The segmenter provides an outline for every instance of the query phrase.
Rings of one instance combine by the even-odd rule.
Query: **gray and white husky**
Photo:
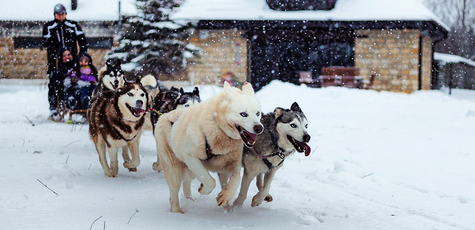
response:
[[[263,115],[261,121],[264,126],[264,132],[257,136],[256,143],[253,148],[244,148],[242,162],[244,170],[240,192],[238,197],[234,202],[232,206],[241,207],[246,198],[251,181],[256,177],[256,184],[259,191],[253,198],[251,205],[253,207],[259,206],[264,199],[269,202],[273,199],[269,192],[271,183],[278,169],[282,167],[284,160],[295,151],[305,153],[305,156],[310,155],[311,149],[307,144],[310,140],[310,136],[307,131],[308,121],[298,104],[294,102],[290,109],[276,108],[274,112]]]

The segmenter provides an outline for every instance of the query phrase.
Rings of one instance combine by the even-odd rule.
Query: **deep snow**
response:
[[[140,146],[142,162],[136,173],[131,173],[121,167],[117,178],[108,178],[103,173],[94,147],[88,136],[88,126],[48,122],[47,88],[43,85],[31,84],[26,80],[16,84],[0,79],[0,149],[3,164],[0,170],[0,229],[91,229],[140,229],[329,229],[415,229],[473,229],[475,225],[475,91],[454,90],[452,97],[441,91],[422,91],[411,94],[369,91],[334,87],[317,89],[274,81],[257,93],[263,112],[271,112],[276,106],[287,108],[296,100],[308,117],[313,152],[309,157],[296,153],[286,160],[284,167],[278,171],[271,188],[274,201],[255,208],[250,208],[250,200],[257,191],[253,183],[243,207],[228,213],[216,205],[215,198],[220,190],[216,189],[209,195],[200,195],[197,191],[199,184],[197,180],[192,183],[195,202],[186,200],[180,192],[181,203],[186,215],[169,213],[168,190],[163,174],[152,171],[151,165],[156,158],[155,142],[150,131],[143,135]],[[199,86],[204,100],[221,89],[215,86]],[[35,123],[33,127],[26,117]]]

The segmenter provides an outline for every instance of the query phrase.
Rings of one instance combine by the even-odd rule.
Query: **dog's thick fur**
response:
[[[128,154],[123,153],[124,163],[124,167],[129,169],[129,171],[136,171],[136,167],[140,164],[138,144],[145,118],[144,115],[148,108],[148,95],[139,78],[136,83],[125,83],[123,87],[119,91],[109,90],[101,93],[87,113],[89,124],[89,133],[98,153],[100,162],[106,175],[110,177],[115,177],[118,172],[118,162],[117,155],[118,149],[127,146],[130,150],[133,159],[130,159]],[[110,162],[110,167],[107,161],[106,150],[109,154]]]
[[[265,128],[263,133],[258,135],[256,143],[253,148],[244,148],[242,162],[244,170],[240,192],[238,198],[234,201],[233,206],[241,207],[247,196],[249,186],[252,180],[256,177],[256,182],[259,192],[253,197],[251,205],[253,207],[259,206],[263,200],[272,201],[272,197],[269,193],[271,183],[278,169],[281,168],[285,159],[296,150],[299,152],[304,152],[307,157],[310,153],[311,149],[307,144],[310,140],[310,136],[307,132],[308,121],[298,104],[294,102],[289,109],[276,108],[273,113],[269,113],[263,116],[261,120]],[[262,180],[264,175],[264,181]]]
[[[154,135],[156,140],[157,150],[169,189],[170,197],[171,212],[178,213],[184,213],[179,204],[178,194],[182,181],[185,196],[191,199],[190,186],[190,181],[196,176],[202,184],[198,190],[200,194],[210,194],[216,186],[215,180],[208,171],[218,172],[220,182],[222,189],[217,198],[218,206],[228,206],[235,194],[240,182],[240,173],[243,145],[243,141],[246,146],[252,147],[256,139],[256,135],[262,132],[263,128],[261,121],[260,105],[255,96],[253,88],[248,82],[242,86],[242,91],[225,83],[223,91],[213,96],[203,103],[197,104],[186,109],[178,109],[163,115],[158,121]]]

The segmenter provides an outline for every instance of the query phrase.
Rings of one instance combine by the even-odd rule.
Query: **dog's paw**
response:
[[[158,162],[154,162],[152,166],[152,167],[154,171],[160,172],[164,169],[160,166],[162,165]]]
[[[125,161],[123,164],[124,167],[128,169],[136,168],[138,165],[136,165],[131,161]]]
[[[267,202],[272,202],[273,200],[273,199],[272,195],[269,194],[263,199]]]
[[[184,214],[185,212],[179,207],[172,207],[170,211],[173,213],[179,213]]]
[[[199,189],[198,190],[199,193],[203,195],[207,195],[211,193],[213,191],[216,186],[216,183],[213,179],[213,182],[212,186],[205,186],[202,182]]]
[[[234,207],[242,207],[243,205],[244,200],[239,198],[238,196],[238,199],[235,200],[233,204]]]
[[[228,206],[230,204],[232,197],[229,192],[223,191],[222,192],[221,191],[216,199],[217,199],[218,206]]]
[[[260,205],[262,203],[263,199],[264,198],[260,196],[259,193],[253,197],[251,205],[252,207],[256,207]]]
[[[137,168],[128,168],[129,172],[137,172]]]
[[[104,174],[109,177],[116,177],[117,173],[118,172],[114,172],[111,168],[110,170],[104,170]]]

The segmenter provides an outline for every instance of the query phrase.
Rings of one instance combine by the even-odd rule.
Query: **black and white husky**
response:
[[[305,156],[310,155],[311,149],[307,144],[310,140],[310,136],[307,131],[308,121],[298,104],[294,102],[290,109],[276,108],[273,112],[262,116],[261,122],[264,126],[264,132],[257,136],[256,143],[253,148],[244,148],[242,162],[244,170],[240,192],[238,198],[234,201],[233,205],[238,207],[242,206],[245,199],[246,199],[250,183],[256,177],[256,182],[259,192],[253,197],[251,205],[253,207],[259,206],[264,199],[269,202],[273,199],[269,192],[271,183],[278,169],[282,167],[284,160],[295,151],[305,153]]]
[[[125,82],[125,78],[123,70],[121,68],[121,61],[119,60],[108,59],[106,62],[106,65],[99,70],[98,77],[99,82],[98,85],[94,91],[93,96],[108,90],[113,90],[117,91],[118,89],[122,88]]]

